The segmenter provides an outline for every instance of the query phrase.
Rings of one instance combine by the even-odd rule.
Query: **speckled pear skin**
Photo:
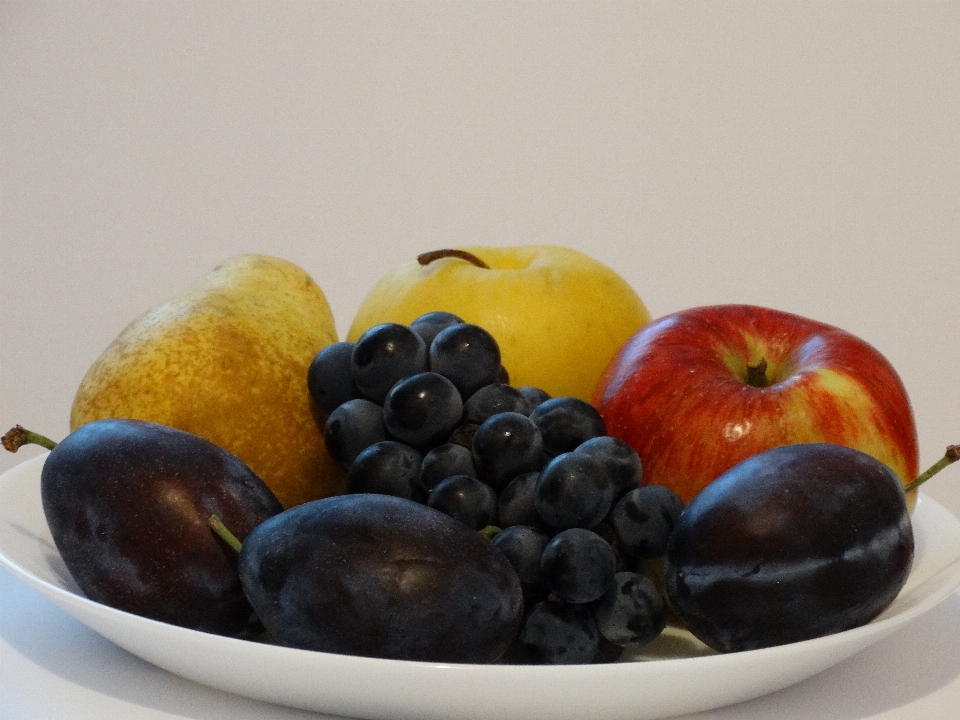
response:
[[[334,318],[323,292],[304,270],[289,261],[262,255],[248,254],[231,258],[179,295],[140,316],[126,327],[89,369],[77,390],[71,413],[71,430],[102,418],[131,418],[161,423],[204,437],[238,456],[260,476],[285,507],[344,492],[346,475],[326,451],[322,430],[325,416],[310,398],[306,382],[309,364],[319,350],[337,340]]]

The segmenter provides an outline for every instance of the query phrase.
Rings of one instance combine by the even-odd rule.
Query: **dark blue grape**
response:
[[[498,514],[500,527],[505,528],[515,525],[529,525],[543,530],[548,527],[536,510],[535,501],[535,494],[536,482],[539,475],[539,471],[532,471],[515,476],[500,492],[498,502]]]
[[[381,406],[367,399],[357,398],[343,403],[331,412],[324,426],[325,445],[332,457],[344,464],[350,464],[367,447],[388,438],[383,419],[383,411]]]
[[[481,388],[468,398],[464,405],[464,422],[479,425],[492,416],[501,412],[515,412],[525,415],[529,415],[530,409],[526,400],[517,389],[505,384],[494,383]]]
[[[575,452],[588,454],[597,459],[607,472],[613,485],[615,498],[619,500],[626,492],[640,487],[642,476],[642,462],[635,450],[628,444],[622,440],[609,436],[599,436],[588,440],[577,447]]]
[[[620,551],[619,546],[619,540],[613,527],[610,523],[608,518],[589,529],[597,534],[610,544],[615,552],[617,560],[617,572],[624,571],[632,571],[637,569],[637,565],[634,560]]]
[[[548,535],[533,527],[522,525],[514,525],[504,529],[494,537],[492,541],[495,546],[505,554],[517,573],[525,590],[535,590],[541,588],[543,584],[540,566],[543,552],[550,539]]]
[[[462,522],[474,530],[479,530],[496,523],[496,495],[490,487],[476,478],[465,475],[455,475],[440,482],[428,495],[427,504],[431,507]]]
[[[598,650],[593,660],[595,664],[606,663],[618,662],[623,655],[624,648],[609,641],[601,633],[600,637]]]
[[[349,342],[338,342],[324,348],[316,354],[308,369],[307,384],[310,395],[322,410],[329,415],[337,407],[348,400],[358,396],[358,392],[354,385],[351,370],[351,362],[354,344]]]
[[[551,526],[560,529],[576,527],[589,528],[602,521],[611,509],[614,496],[612,484],[606,472],[597,460],[588,454],[571,452],[561,454],[549,461],[540,473],[535,490],[535,504],[538,514]]]
[[[423,314],[410,323],[409,327],[423,339],[427,348],[429,348],[437,334],[448,327],[458,324],[462,324],[464,321],[456,315],[445,311],[435,311]]]
[[[454,475],[467,475],[476,477],[477,473],[470,450],[460,444],[446,443],[432,449],[423,456],[420,479],[424,488],[431,490],[443,480]]]
[[[425,451],[446,441],[462,419],[463,405],[460,394],[451,382],[437,373],[424,372],[402,379],[390,390],[384,402],[383,416],[386,429],[394,438]]]
[[[387,440],[376,443],[365,449],[355,458],[348,471],[349,493],[375,493],[413,499],[421,495],[420,474],[422,455],[415,449],[406,444],[395,441]]]
[[[545,451],[552,456],[572,451],[587,440],[607,434],[605,424],[598,411],[585,401],[572,397],[557,397],[543,402],[531,412],[530,417],[539,429],[543,438]]]
[[[461,424],[454,430],[449,439],[449,443],[461,445],[466,448],[472,450],[473,444],[473,437],[476,431],[479,426],[474,424]]]
[[[492,416],[479,426],[473,435],[473,457],[480,478],[497,490],[501,489],[514,477],[523,473],[539,470],[543,462],[543,448],[540,434],[535,425],[525,416],[518,413],[506,412]]]
[[[429,366],[432,371],[439,373],[452,381],[464,398],[468,398],[482,387],[496,381],[501,367],[501,359],[499,347],[491,334],[484,329],[476,325],[466,323],[451,326],[441,331],[434,339],[429,349]]]
[[[609,587],[617,570],[616,554],[608,542],[594,532],[581,528],[572,528],[556,534],[547,545],[542,554],[541,571],[544,583],[555,596],[566,602],[578,604],[591,602],[600,598]]]
[[[528,386],[519,386],[517,389],[524,398],[526,399],[531,412],[541,404],[547,400],[551,399],[551,396],[545,391],[537,387],[526,385]]]
[[[664,554],[671,533],[684,507],[681,499],[667,487],[656,485],[647,485],[627,492],[614,506],[610,514],[610,521],[618,535],[621,551],[636,559],[654,558]]]
[[[355,385],[364,396],[381,404],[392,387],[402,379],[427,370],[428,359],[426,346],[421,338],[407,326],[395,323],[385,323],[369,329],[357,340],[352,354],[351,371]]]
[[[551,601],[543,601],[535,606],[529,613],[519,634],[519,641],[537,662],[545,664],[591,664],[599,646],[600,636],[593,614],[584,606]]]
[[[621,646],[646,644],[659,636],[665,627],[664,602],[662,595],[648,578],[633,572],[619,572],[614,577],[612,585],[593,607],[599,630],[602,636],[611,642]]]

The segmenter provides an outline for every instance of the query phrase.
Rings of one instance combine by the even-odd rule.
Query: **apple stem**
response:
[[[465,260],[483,269],[490,269],[489,265],[475,255],[466,251],[457,249],[443,249],[429,252],[418,255],[417,259],[420,265],[425,266],[436,260],[450,257]]]
[[[943,469],[954,462],[960,459],[960,445],[951,445],[947,447],[944,456],[933,465],[921,474],[914,480],[904,487],[906,494],[916,489]]]
[[[767,364],[765,358],[761,358],[756,365],[747,364],[747,374],[746,381],[748,385],[758,388],[765,388],[769,384],[766,376]]]
[[[0,441],[5,449],[14,454],[21,446],[29,444],[36,444],[51,451],[58,443],[44,436],[25,429],[19,425],[16,426],[3,435]]]
[[[242,544],[224,524],[220,518],[215,513],[209,517],[208,522],[210,526],[218,536],[232,548],[235,552],[239,553],[242,548]]]

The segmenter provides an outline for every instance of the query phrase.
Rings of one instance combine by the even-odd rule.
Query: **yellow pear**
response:
[[[262,478],[285,507],[343,492],[346,481],[344,472],[327,453],[322,435],[325,417],[309,396],[306,379],[308,368],[317,351],[337,340],[334,318],[323,292],[303,269],[285,260],[253,254],[231,258],[178,296],[149,311],[129,324],[89,369],[76,394],[71,411],[71,431],[91,421],[109,417],[149,420],[200,435],[238,456]]]
[[[361,304],[346,338],[352,342],[373,325],[388,322],[408,324],[423,313],[440,310],[450,312],[469,322],[482,326],[496,338],[512,386],[534,385],[554,396],[571,396],[589,401],[599,378],[619,347],[651,318],[640,297],[626,281],[612,269],[581,252],[561,246],[531,245],[499,248],[474,246],[425,254],[396,266],[376,284]]]

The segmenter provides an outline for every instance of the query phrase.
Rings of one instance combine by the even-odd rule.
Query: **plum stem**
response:
[[[16,426],[3,435],[0,441],[5,449],[14,454],[21,446],[29,444],[36,444],[51,451],[58,443],[44,436],[25,429],[19,425]]]
[[[420,265],[425,266],[436,260],[451,257],[468,261],[478,267],[485,269],[490,269],[489,265],[475,255],[466,251],[457,249],[442,249],[425,253],[418,255],[417,259]]]
[[[922,473],[914,480],[904,487],[905,493],[909,493],[917,488],[938,473],[947,466],[960,459],[960,445],[949,445],[943,457]]]
[[[214,514],[209,517],[208,523],[217,535],[235,551],[238,553],[242,550],[242,544],[225,525],[217,515]]]
[[[502,531],[500,527],[493,525],[488,525],[477,532],[487,540],[491,540],[495,537]]]

